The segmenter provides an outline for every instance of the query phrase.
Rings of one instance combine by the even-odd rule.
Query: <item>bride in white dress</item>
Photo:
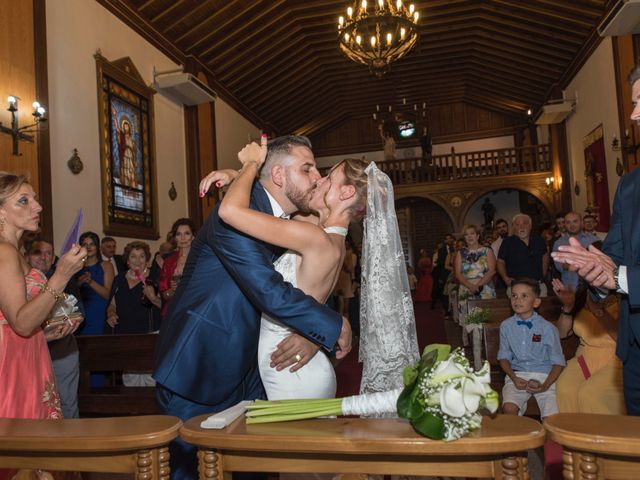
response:
[[[243,165],[222,201],[219,211],[220,218],[232,227],[253,237],[289,250],[274,263],[276,269],[285,279],[321,303],[325,302],[336,283],[345,253],[345,237],[349,223],[364,213],[366,199],[367,177],[364,171],[369,162],[356,159],[348,159],[336,165],[327,176],[319,180],[308,205],[318,216],[298,217],[294,220],[278,218],[249,208],[251,187],[267,155],[266,140],[263,136],[262,146],[252,143],[246,146],[237,156]],[[294,333],[275,319],[262,315],[258,357],[261,376],[268,399],[313,398],[327,398],[335,396],[336,387],[335,372],[325,352],[302,352],[297,358],[297,363],[290,369],[276,370],[272,355],[286,337]],[[201,182],[201,191],[206,191],[210,185],[221,178],[213,172]]]

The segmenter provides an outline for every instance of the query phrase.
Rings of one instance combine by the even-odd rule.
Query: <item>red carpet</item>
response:
[[[431,309],[430,303],[419,302],[414,304],[418,342],[420,351],[427,345],[433,343],[448,343],[446,337],[444,323],[444,316],[441,308]],[[358,362],[358,343],[354,342],[353,351],[336,367],[337,385],[337,396],[340,397],[344,396],[355,395],[359,393],[360,382],[362,371],[362,364]]]

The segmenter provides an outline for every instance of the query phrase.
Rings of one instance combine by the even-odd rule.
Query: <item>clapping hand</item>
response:
[[[614,274],[617,267],[614,261],[608,256],[592,245],[586,249],[582,247],[577,239],[570,237],[568,246],[560,246],[558,251],[551,254],[554,260],[568,264],[571,271],[576,271],[580,277],[593,286],[598,288],[615,289],[615,284]]]
[[[575,291],[568,288],[558,279],[552,279],[552,287],[558,298],[562,301],[563,307],[566,311],[572,311],[575,305]]]

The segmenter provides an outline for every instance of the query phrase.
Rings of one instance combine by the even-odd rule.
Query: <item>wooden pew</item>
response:
[[[153,368],[153,357],[158,334],[148,334],[81,336],[77,337],[79,352],[80,371],[78,404],[81,416],[109,416],[155,414],[163,413],[155,400],[155,387],[130,387],[122,385],[121,378],[123,372],[151,372]],[[106,383],[104,387],[91,387],[90,374],[104,371]]]
[[[578,480],[598,480],[607,479],[614,480],[638,478],[640,470],[640,418],[627,416],[588,414],[575,414],[561,413],[545,419],[544,425],[550,439],[563,446],[563,478]]]
[[[134,473],[136,479],[169,479],[169,443],[177,437],[182,423],[178,418],[169,416],[142,416],[142,417],[54,420],[0,419],[0,468],[21,469],[40,469],[58,471],[121,473]]]
[[[243,416],[223,430],[204,430],[200,426],[207,414],[187,420],[179,432],[183,440],[198,447],[199,480],[230,479],[232,472],[266,472],[352,474],[349,478],[362,474],[489,478],[519,480],[530,479],[526,450],[538,448],[544,444],[545,432],[539,423],[529,418],[503,415],[483,418],[481,428],[467,436],[453,442],[435,441],[421,436],[403,419],[346,418],[322,419],[247,425]]]
[[[510,300],[504,297],[488,300],[477,300],[471,299],[467,300],[468,311],[475,307],[486,309],[490,312],[491,318],[490,323],[499,323],[513,315],[511,308]],[[557,296],[541,297],[541,305],[537,310],[540,315],[547,320],[555,322],[557,320],[562,304]]]

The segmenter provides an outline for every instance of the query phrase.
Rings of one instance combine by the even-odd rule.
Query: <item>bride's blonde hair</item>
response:
[[[366,212],[368,178],[365,170],[371,162],[365,159],[347,158],[337,165],[343,165],[343,169],[345,177],[345,185],[354,185],[356,193],[356,201],[351,205],[352,219],[357,221],[362,219]]]

